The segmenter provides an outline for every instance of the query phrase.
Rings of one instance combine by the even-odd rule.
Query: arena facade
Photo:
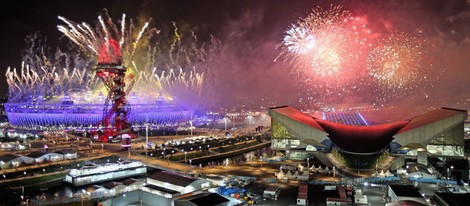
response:
[[[440,108],[409,119],[383,124],[369,125],[359,113],[339,114],[324,113],[322,118],[315,117],[288,106],[269,108],[269,113],[271,117],[272,142],[271,146],[273,150],[282,151],[290,159],[303,159],[314,156],[324,163],[332,164],[324,154],[331,153],[357,157],[374,155],[379,156],[385,153],[392,156],[401,156],[416,157],[420,154],[432,155],[442,157],[462,157],[464,153],[464,123],[468,116],[468,111],[449,108]]]

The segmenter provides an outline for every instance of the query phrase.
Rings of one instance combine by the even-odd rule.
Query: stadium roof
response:
[[[443,108],[435,110],[429,112],[410,119],[410,122],[400,130],[399,130],[397,134],[412,130],[419,127],[438,121],[444,119],[457,115],[463,112],[468,112],[465,110],[461,110],[449,108]]]
[[[324,131],[322,127],[315,121],[315,118],[296,109],[289,106],[280,106],[282,107],[277,107],[271,108],[269,109],[276,111],[276,112],[295,120],[309,126],[319,130]]]
[[[379,151],[385,147],[396,138],[396,141],[401,141],[400,144],[419,143],[424,143],[434,135],[438,135],[447,130],[464,121],[467,117],[467,111],[448,108],[441,108],[407,120],[400,121],[384,124],[368,126],[360,125],[353,125],[337,123],[331,121],[315,118],[296,109],[288,106],[270,108],[270,112],[273,112],[295,121],[283,123],[292,125],[299,124],[304,124],[316,130],[321,131],[326,133],[328,138],[336,145],[343,150],[354,153],[371,153]],[[418,136],[411,134],[405,136],[402,134],[409,134],[406,132],[411,130],[428,135],[425,137]],[[303,137],[302,142],[316,137],[310,135]],[[415,130],[422,127],[427,129],[422,131]],[[435,124],[432,128],[426,126]]]
[[[405,125],[409,122],[407,121],[401,121],[385,124],[369,126],[356,126],[336,123],[317,119],[316,121],[324,128],[329,135],[328,136],[336,145],[342,149],[350,152],[363,153],[368,153],[375,152],[387,146],[393,139],[393,135]],[[351,144],[351,142],[356,142],[367,143],[365,144]]]

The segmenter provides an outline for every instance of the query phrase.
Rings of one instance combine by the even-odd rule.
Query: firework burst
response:
[[[352,72],[362,65],[364,53],[371,45],[370,41],[371,35],[370,31],[366,26],[365,18],[353,17],[349,12],[344,10],[340,7],[336,6],[326,10],[320,8],[314,9],[310,15],[294,24],[286,31],[282,43],[277,46],[282,49],[280,56],[292,66],[294,72],[309,73],[310,77],[332,81],[325,78],[335,76],[337,80],[337,75],[346,76],[345,74]]]
[[[67,18],[60,16],[57,18],[66,24],[64,25],[59,25],[56,27],[85,53],[95,57],[108,57],[111,59],[100,59],[100,61],[113,61],[122,58],[123,62],[129,64],[131,61],[144,35],[148,39],[160,32],[154,28],[149,29],[148,26],[150,20],[144,23],[142,27],[138,28],[134,25],[131,18],[129,25],[126,25],[126,16],[124,13],[120,22],[120,28],[114,23],[105,9],[104,16],[98,16],[98,22],[96,28],[95,28],[84,22],[80,24],[67,19]],[[104,51],[106,55],[103,54]]]
[[[422,66],[423,64],[423,42],[419,37],[405,34],[403,32],[398,34],[394,34],[381,41],[383,43],[371,49],[367,57],[367,68],[370,75],[378,82],[379,86],[387,90],[397,90],[395,89],[403,90],[410,89],[419,85],[419,83],[426,79],[426,76],[423,72]]]
[[[180,103],[200,101],[206,72],[211,70],[214,61],[220,53],[220,42],[216,39],[212,38],[210,43],[200,43],[194,33],[189,30],[179,30],[175,23],[173,23],[174,29],[159,34],[160,39],[152,38],[157,30],[149,27],[147,23],[137,30],[131,20],[127,22],[124,14],[118,25],[114,23],[106,14],[104,17],[99,17],[95,28],[85,23],[77,24],[63,17],[59,17],[65,24],[57,27],[82,51],[78,52],[72,50],[66,53],[58,50],[54,54],[46,53],[50,50],[37,35],[31,35],[26,39],[27,47],[24,52],[23,63],[21,69],[9,68],[5,75],[9,86],[9,102],[27,102],[42,97],[46,101],[55,101],[65,94],[70,95],[78,103],[94,103],[99,95],[106,91],[93,70],[94,66],[97,62],[112,62],[120,58],[128,69],[128,74],[136,77],[131,96],[139,98],[139,103],[152,103],[161,95],[168,100],[178,99]],[[109,53],[103,55],[99,53],[104,51]],[[110,58],[106,60],[98,59],[102,57]],[[85,59],[80,53],[87,54]]]
[[[358,80],[368,75],[364,69],[365,59],[365,55],[372,45],[372,39],[375,37],[367,26],[367,20],[362,17],[354,17],[350,12],[345,10],[338,6],[332,6],[327,11],[320,8],[313,9],[307,17],[299,19],[296,24],[291,25],[286,31],[281,43],[276,47],[282,50],[276,60],[282,58],[291,68],[292,73],[297,74],[306,88],[304,91],[314,91],[311,95],[320,96],[327,96],[332,94],[336,94],[340,95],[359,88],[361,82]]]
[[[218,41],[214,40],[208,45],[204,44],[200,45],[195,34],[191,31],[179,31],[177,25],[173,21],[173,26],[174,30],[161,33],[155,28],[149,28],[149,21],[145,22],[142,27],[136,27],[131,19],[128,24],[124,13],[119,24],[115,24],[105,11],[105,16],[99,16],[95,29],[85,23],[78,24],[63,17],[59,17],[66,25],[59,25],[58,29],[83,51],[91,57],[98,58],[98,62],[115,62],[121,60],[128,69],[131,75],[137,76],[133,89],[142,95],[156,97],[162,94],[166,99],[171,100],[176,96],[180,96],[179,99],[190,96],[195,97],[201,94],[204,73],[210,65],[207,60],[212,57],[207,54],[218,53],[212,51],[218,49]],[[152,44],[154,34],[159,34],[161,40]],[[148,90],[149,86],[156,88],[152,91],[142,92]],[[162,39],[168,39],[167,43]]]

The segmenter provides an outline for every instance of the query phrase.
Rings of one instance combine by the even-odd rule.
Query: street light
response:
[[[187,151],[184,152],[185,156],[185,164],[187,160]]]
[[[146,151],[146,157],[148,160],[148,132],[149,124],[147,123],[144,124],[146,128],[146,142],[145,151],[146,149],[145,153]]]
[[[452,180],[451,179],[452,174],[451,176],[451,170],[455,169],[454,168],[453,164],[450,168],[447,168],[448,178],[448,179]]]
[[[307,157],[307,163],[308,167],[307,165],[307,169],[308,171],[310,167],[309,164],[309,157]]]
[[[190,125],[190,132],[192,138],[193,135],[193,127],[192,120],[189,121]]]
[[[192,159],[189,160],[190,166],[191,168],[192,165]]]
[[[225,133],[226,131],[227,133],[227,122],[228,118],[226,117],[224,117]]]

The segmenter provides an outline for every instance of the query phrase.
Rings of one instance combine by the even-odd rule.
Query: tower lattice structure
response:
[[[107,45],[103,45],[98,58],[98,63],[95,69],[96,74],[104,84],[108,92],[103,109],[103,118],[101,124],[103,128],[103,134],[98,137],[102,142],[108,142],[109,137],[119,137],[127,133],[130,137],[134,137],[131,131],[131,126],[127,119],[130,112],[130,106],[127,101],[126,95],[132,88],[134,81],[133,75],[129,75],[126,77],[127,68],[123,65],[120,48],[116,41],[111,38]],[[130,82],[129,83],[126,88],[126,82]]]

